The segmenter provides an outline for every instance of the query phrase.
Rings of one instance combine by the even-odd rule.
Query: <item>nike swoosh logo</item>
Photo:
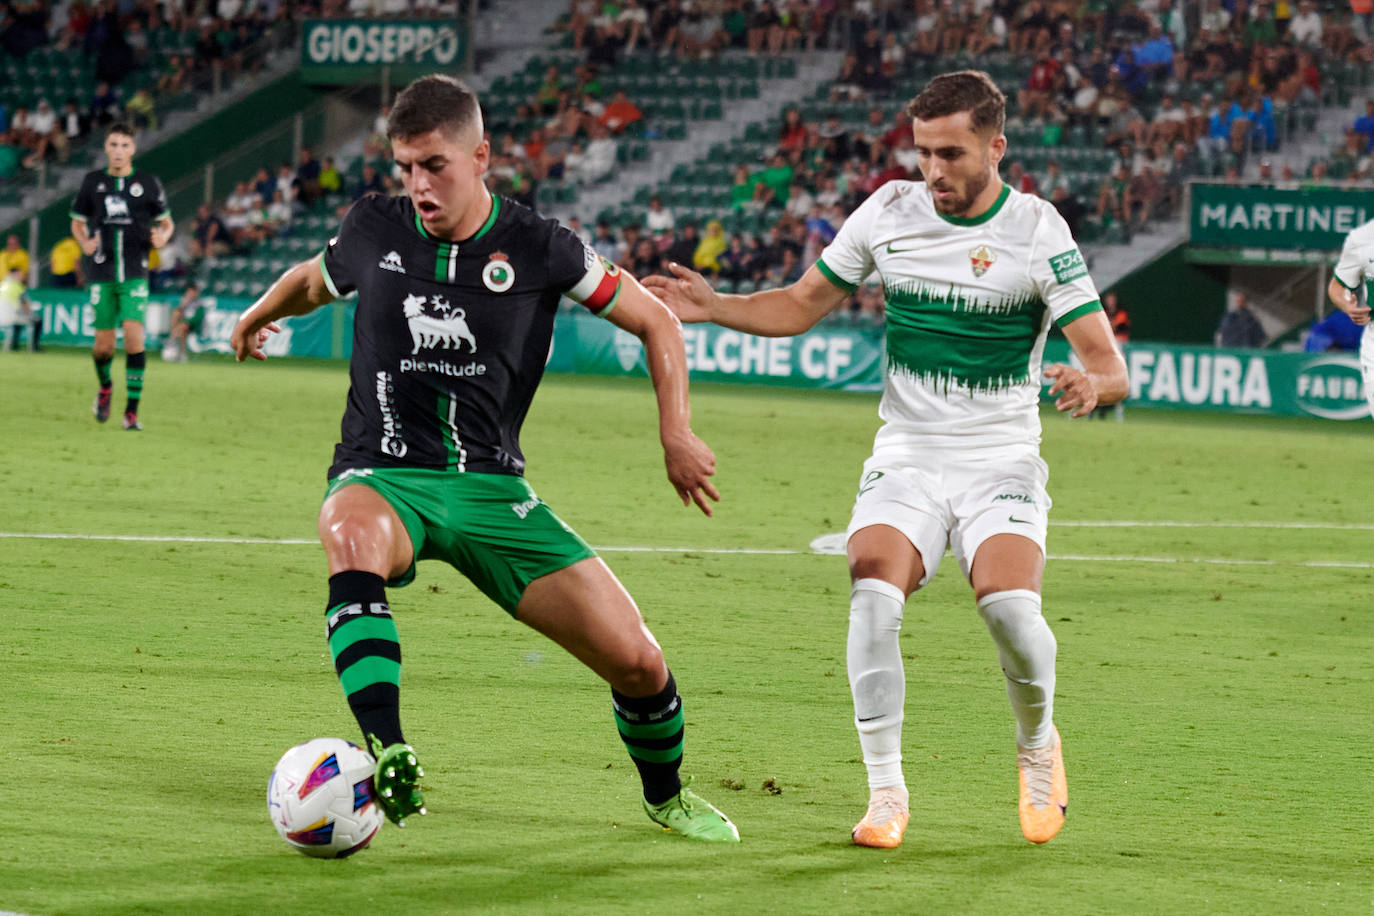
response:
[[[898,249],[893,247],[893,246],[890,242],[887,247],[887,253],[902,253],[916,250],[916,247]]]
[[[1027,524],[1031,524],[1034,523],[1030,520],[1025,520],[1017,519],[1013,516],[1009,516],[1009,521],[1014,523]]]

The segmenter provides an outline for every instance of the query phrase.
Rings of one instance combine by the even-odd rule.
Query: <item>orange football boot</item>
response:
[[[863,820],[852,829],[853,842],[857,845],[876,848],[896,848],[901,844],[904,832],[909,822],[908,793],[904,787],[887,787],[872,790],[869,806]]]
[[[1017,762],[1019,773],[1019,814],[1023,834],[1031,843],[1042,844],[1054,838],[1065,822],[1067,807],[1067,785],[1060,736],[1055,728],[1051,743],[1039,748],[1029,749],[1018,746]]]

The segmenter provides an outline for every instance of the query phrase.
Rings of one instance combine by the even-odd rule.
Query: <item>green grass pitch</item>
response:
[[[1374,537],[1368,492],[1372,426],[1129,410],[1124,424],[1044,418],[1054,500],[1044,607],[1060,643],[1057,721],[1064,737],[1072,803],[1066,829],[1045,848],[1024,843],[1017,827],[1013,727],[993,649],[952,559],[907,608],[903,639],[908,685],[905,755],[914,813],[903,848],[890,852],[853,848],[847,834],[867,801],[843,667],[848,583],[842,558],[809,552],[812,538],[842,530],[877,420],[875,396],[696,386],[693,426],[717,452],[723,499],[713,520],[680,506],[663,474],[650,385],[643,381],[550,377],[526,422],[525,443],[534,488],[602,553],[640,603],[680,682],[689,724],[685,773],[741,827],[741,847],[707,848],[658,831],[640,811],[636,776],[612,725],[606,687],[553,646],[509,619],[445,566],[422,564],[416,585],[390,593],[404,644],[403,719],[426,768],[430,814],[403,830],[385,826],[370,849],[346,861],[311,861],[282,845],[265,815],[266,776],[286,747],[319,734],[356,738],[323,642],[324,559],[313,530],[347,383],[340,364],[150,365],[141,435],[92,422],[93,373],[86,354],[0,355],[0,600],[5,628],[0,734],[4,736],[0,910],[31,914],[654,913],[1368,913],[1374,906],[1374,615]],[[180,540],[89,540],[95,534]]]

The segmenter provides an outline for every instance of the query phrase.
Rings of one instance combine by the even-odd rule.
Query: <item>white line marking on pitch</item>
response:
[[[1071,562],[1190,564],[1234,566],[1281,566],[1315,568],[1374,569],[1374,562],[1346,562],[1325,560],[1286,562],[1258,559],[1190,557],[1122,556],[1099,556],[1072,554],[1049,554],[1048,560]],[[307,546],[319,544],[315,539],[280,539],[264,538],[89,534],[0,532],[0,539],[21,539],[206,544],[237,544],[291,546]],[[804,550],[780,548],[713,548],[646,546],[594,546],[597,551],[611,553],[670,553],[724,555],[768,555],[787,556],[843,553],[843,534],[822,535],[812,543],[812,549]]]

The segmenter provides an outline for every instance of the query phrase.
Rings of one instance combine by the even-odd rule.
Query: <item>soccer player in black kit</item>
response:
[[[132,128],[120,122],[109,127],[104,144],[108,168],[87,173],[70,209],[71,231],[86,257],[85,270],[95,315],[93,357],[100,386],[92,410],[99,423],[109,418],[112,393],[111,365],[116,342],[116,330],[123,327],[126,364],[127,401],[123,419],[124,430],[141,431],[138,414],[146,362],[144,324],[148,297],[148,256],[151,249],[165,246],[174,232],[166,195],[158,177],[132,167],[136,146]]]
[[[410,583],[418,559],[441,559],[452,565],[518,620],[556,641],[611,685],[615,722],[643,783],[645,809],[652,820],[687,837],[738,843],[736,826],[679,780],[684,724],[681,698],[660,649],[624,587],[584,541],[562,523],[525,482],[518,433],[544,368],[558,303],[564,294],[642,340],[657,401],[667,474],[684,504],[712,513],[714,454],[690,429],[686,360],[677,319],[633,278],[591,251],[571,231],[487,190],[482,181],[490,156],[476,96],[457,80],[436,74],[416,81],[399,94],[388,118],[388,133],[408,197],[367,196],[356,202],[322,255],[290,269],[241,317],[230,338],[238,359],[266,359],[262,348],[281,318],[306,313],[355,289],[358,293],[347,405],[318,525],[330,572],[326,627],[330,649],[346,697],[377,763],[375,785],[384,810],[395,823],[424,810],[417,756],[402,734],[399,712],[400,647],[384,587]]]

